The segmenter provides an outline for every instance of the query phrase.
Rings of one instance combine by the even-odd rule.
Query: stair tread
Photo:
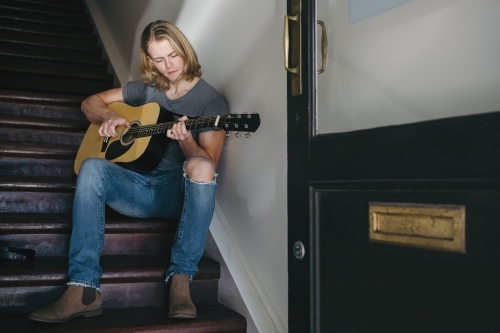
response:
[[[162,281],[165,279],[165,272],[169,262],[169,258],[157,255],[102,255],[100,261],[103,272],[103,276],[100,280],[102,284],[133,282]],[[39,257],[35,256],[34,262],[21,264],[0,262],[0,287],[23,286],[64,285],[68,280],[67,272],[68,266],[68,258],[63,256],[53,257]],[[199,269],[199,273],[194,276],[192,280],[215,280],[220,278],[220,267],[218,263],[203,256],[198,265]]]
[[[40,22],[56,25],[65,26],[88,27],[89,23],[87,17],[84,15],[72,16],[68,15],[45,13],[47,12],[33,11],[13,8],[12,6],[0,6],[1,10],[0,13],[0,17],[11,18],[19,19],[23,21]]]
[[[89,62],[95,63],[99,65],[106,65],[105,61],[101,59],[102,50],[97,44],[97,40],[90,40],[88,41],[76,39],[72,39],[62,36],[47,36],[35,35],[20,31],[0,29],[1,53],[34,58],[45,57],[50,57],[54,59],[66,59],[66,61],[73,60],[70,58],[79,58],[81,62],[85,59]]]
[[[71,214],[53,214],[47,213],[43,214],[27,213],[0,213],[0,233],[18,234],[21,233],[66,233],[71,230],[72,218]],[[133,218],[115,213],[115,215],[106,216],[105,233],[130,233],[175,232],[177,227],[177,221],[158,218]]]
[[[42,4],[46,6],[53,7],[61,8],[76,9],[81,9],[82,5],[81,1],[75,0],[16,0],[14,1],[19,2],[31,4]]]
[[[15,190],[20,191],[47,191],[64,192],[73,191],[76,186],[76,179],[73,177],[69,178],[63,177],[42,177],[21,176],[15,175],[17,176],[0,176],[0,190],[9,191]]]
[[[47,25],[35,22],[22,22],[18,20],[13,19],[3,18],[0,22],[0,30],[9,30],[34,34],[53,36],[66,37],[70,36],[73,38],[88,40],[94,40],[95,42],[96,36],[92,33],[92,29],[90,27],[86,28],[76,28],[66,27],[63,32],[59,27],[55,26],[47,26]]]
[[[32,12],[50,14],[54,14],[54,13],[65,16],[78,16],[80,17],[86,14],[82,6],[74,7],[76,6],[70,7],[62,8],[55,6],[50,6],[45,3],[28,2],[24,1],[14,0],[0,0],[0,6],[7,8],[15,9],[20,10],[24,10]]]
[[[33,143],[17,142],[0,141],[0,153],[4,156],[19,156],[34,157],[34,156],[47,158],[48,157],[54,157],[63,159],[74,158],[76,155],[79,146],[69,145],[53,145]]]
[[[84,120],[67,119],[53,118],[29,117],[24,116],[20,116],[0,115],[0,126],[5,127],[18,127],[26,129],[27,128],[33,129],[33,128],[49,130],[59,130],[57,131],[66,130],[70,131],[73,133],[76,131],[86,131],[89,125],[89,122]]]
[[[78,65],[66,63],[55,62],[50,60],[29,59],[22,59],[10,56],[0,56],[0,71],[6,72],[23,73],[64,77],[77,78],[106,81],[112,81],[113,79],[112,75],[108,74],[105,68],[99,67]]]
[[[69,119],[83,121],[88,121],[79,107],[69,106],[64,106],[41,104],[36,104],[4,102],[0,101],[0,115],[22,117],[31,117],[39,119],[43,118],[58,119]]]
[[[244,317],[220,304],[210,304],[198,303],[197,308],[197,318],[193,320],[186,320],[172,319],[167,316],[168,309],[164,307],[150,307],[115,309],[105,309],[102,315],[89,318],[78,317],[64,324],[49,324],[36,322],[28,319],[26,314],[0,315],[0,322],[3,333],[24,332],[54,333],[87,332],[117,333],[136,332],[194,333],[246,333],[246,321]]]
[[[79,95],[75,94],[48,93],[32,91],[13,90],[5,89],[0,89],[0,101],[9,102],[13,102],[13,101],[25,103],[44,103],[52,105],[80,106],[83,100],[88,97],[88,94],[83,94]]]

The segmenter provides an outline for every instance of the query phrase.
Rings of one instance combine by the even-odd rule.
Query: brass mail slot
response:
[[[466,253],[465,242],[465,206],[455,205],[438,205],[403,203],[387,203],[373,202],[369,204],[369,237],[370,241],[387,243],[397,245],[407,246],[462,253]]]

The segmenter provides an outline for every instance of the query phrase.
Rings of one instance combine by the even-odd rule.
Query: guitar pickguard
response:
[[[119,140],[118,140],[111,143],[106,151],[105,155],[105,159],[109,160],[113,160],[121,156],[127,152],[132,146],[132,145],[123,146],[120,142]]]

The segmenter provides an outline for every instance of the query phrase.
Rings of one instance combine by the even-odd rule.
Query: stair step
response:
[[[0,156],[10,156],[21,157],[21,156],[33,158],[35,157],[46,158],[61,158],[74,160],[79,146],[61,145],[49,145],[37,144],[18,142],[13,143],[13,142],[0,141]]]
[[[21,21],[42,23],[50,25],[55,25],[63,27],[88,27],[90,23],[88,19],[85,15],[80,15],[76,16],[72,15],[65,15],[53,14],[44,12],[13,8],[13,6],[4,5],[0,4],[0,18],[11,18],[17,19]]]
[[[58,213],[67,214],[71,213],[74,193],[65,192],[68,190],[56,192],[43,192],[23,191],[19,189],[16,191],[9,190],[11,191],[0,191],[0,212],[3,213]]]
[[[79,106],[75,107],[62,106],[42,104],[24,104],[4,102],[0,101],[0,115],[11,116],[25,117],[48,118],[52,120],[57,119],[69,119],[83,121],[89,123]]]
[[[21,117],[4,115],[0,115],[0,126],[17,128],[40,129],[45,129],[50,131],[57,130],[61,130],[80,131],[85,132],[89,126],[89,122],[80,120],[68,119],[43,118],[35,117]]]
[[[0,55],[0,71],[14,73],[32,74],[80,79],[95,80],[111,83],[113,82],[113,76],[107,73],[107,68],[102,66],[98,66],[64,63],[41,59],[21,58],[10,56],[4,56]]]
[[[75,182],[74,178],[44,178],[22,177],[10,177],[2,176],[0,179],[0,213],[71,213],[74,194]]]
[[[82,28],[66,27],[63,29],[57,26],[42,24],[34,22],[27,22],[21,21],[14,19],[3,18],[0,21],[0,29],[14,31],[51,36],[63,37],[67,38],[68,37],[87,40],[91,40],[95,41],[96,37],[93,33],[93,31],[90,26],[86,28]]]
[[[58,8],[63,8],[71,10],[72,9],[81,9],[82,7],[82,2],[79,0],[15,0],[13,1],[20,2],[29,4],[42,5],[43,5],[57,9]]]
[[[57,214],[0,214],[0,234],[24,234],[67,233],[71,230],[71,215]],[[175,233],[177,226],[177,221],[164,219],[156,219],[152,218],[148,219],[140,218],[141,219],[127,217],[112,211],[107,211],[106,216],[105,233],[120,233],[124,234],[131,233]],[[18,247],[23,247],[22,244],[14,244]]]
[[[75,62],[74,58],[78,62],[94,62],[98,64],[103,64],[101,48],[97,44],[97,40],[84,40],[69,38],[65,36],[51,36],[37,35],[20,31],[0,29],[0,53],[33,58],[46,58],[54,60],[70,62],[71,61]]]
[[[38,323],[28,319],[26,314],[19,314],[0,317],[0,322],[4,333],[23,332],[29,333],[33,332],[44,333],[68,333],[77,332],[100,333],[123,333],[128,332],[157,333],[161,332],[172,333],[246,333],[246,321],[244,317],[231,310],[219,304],[197,304],[197,318],[193,320],[186,320],[172,319],[167,317],[168,308],[164,307],[148,307],[121,309],[109,309],[104,311],[102,315],[89,318],[76,318],[65,324],[52,324]]]
[[[76,17],[82,17],[82,13],[86,13],[84,9],[81,5],[77,6],[61,6],[61,4],[35,1],[11,0],[0,0],[0,6],[3,8],[9,8],[31,12],[36,13],[40,13],[55,14],[63,16]]]
[[[105,308],[128,307],[162,305],[166,303],[166,296],[165,272],[169,264],[169,259],[168,255],[102,255],[100,262],[103,272],[101,284]],[[0,313],[28,312],[38,307],[50,304],[52,298],[56,299],[64,289],[64,285],[68,280],[68,260],[67,256],[53,257],[35,257],[34,263],[13,264],[0,266]],[[203,256],[199,263],[199,273],[194,276],[190,286],[193,302],[217,302],[217,287],[220,276],[220,267],[218,263]]]
[[[66,256],[68,252],[71,229],[71,216],[67,214],[0,214],[0,238],[14,247],[35,249],[38,257]],[[121,215],[116,216],[107,216],[105,226],[105,238],[102,253],[106,255],[125,255],[170,254],[170,250],[177,225],[177,221],[161,219],[134,219]]]
[[[0,176],[18,176],[41,177],[64,177],[66,178],[75,177],[74,171],[73,169],[74,161],[69,159],[59,159],[55,158],[51,159],[21,157],[1,156],[0,159]]]
[[[71,77],[63,77],[38,75],[33,73],[19,73],[7,71],[0,71],[0,75],[4,78],[0,82],[0,89],[13,89],[29,91],[36,91],[44,93],[57,93],[74,94],[81,93],[88,96],[112,88],[113,84],[113,80],[86,80],[85,78]]]
[[[75,185],[75,180],[71,178],[70,179],[62,178],[51,178],[45,177],[41,178],[33,177],[21,177],[17,176],[13,177],[3,176],[0,179],[0,191],[17,191],[21,190],[36,191],[49,191],[66,192],[70,192],[74,191]]]
[[[26,118],[11,116],[4,116],[0,115],[0,141],[31,143],[39,143],[43,144],[79,146],[82,140],[89,123],[78,120],[57,119],[26,117]]]
[[[64,106],[79,107],[84,99],[89,96],[85,94],[71,94],[51,93],[47,93],[36,91],[29,91],[6,89],[0,89],[0,101],[8,103],[16,102],[20,103],[31,104],[37,103],[38,104],[45,104],[49,106],[59,105]]]
[[[63,145],[78,146],[82,141],[84,134],[83,132],[57,131],[51,131],[42,129],[8,128],[4,127],[0,127],[0,140],[14,142],[32,143],[49,144],[54,145],[58,144]],[[1,126],[1,120],[0,125]]]

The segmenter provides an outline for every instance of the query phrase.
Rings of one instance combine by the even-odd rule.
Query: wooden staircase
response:
[[[71,231],[71,210],[76,177],[73,171],[73,161],[80,142],[89,123],[80,110],[80,102],[89,95],[113,87],[114,77],[108,73],[108,67],[84,6],[79,0],[0,0],[0,238],[14,247],[36,249],[35,263],[0,262],[0,331],[4,333],[17,332],[227,332],[246,332],[246,322],[244,317],[217,303],[218,285],[220,274],[219,264],[207,258],[201,259],[199,272],[191,284],[192,297],[197,306],[198,316],[196,320],[176,320],[167,318],[165,274],[177,222],[158,219],[131,219],[108,209],[105,242],[101,264],[104,274],[101,282],[105,309],[101,316],[86,318],[80,317],[64,324],[49,324],[32,321],[27,318],[29,311],[51,303],[64,291],[67,280],[68,243]]]

